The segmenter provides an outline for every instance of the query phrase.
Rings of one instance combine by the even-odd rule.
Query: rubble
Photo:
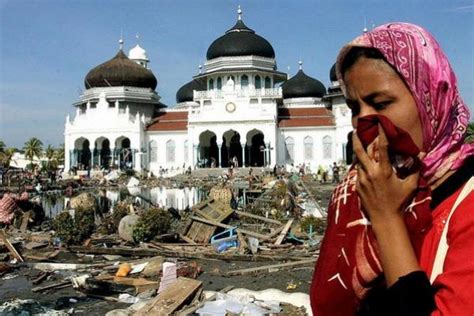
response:
[[[59,312],[67,313],[69,306],[100,309],[100,314],[116,315],[175,314],[181,315],[218,313],[219,306],[234,306],[236,313],[286,313],[304,315],[310,313],[307,296],[301,304],[292,299],[269,302],[267,298],[245,297],[232,296],[232,286],[248,287],[252,290],[264,291],[276,287],[280,290],[307,292],[314,264],[317,260],[319,243],[325,228],[325,209],[332,187],[321,185],[315,177],[290,175],[277,177],[267,174],[237,175],[221,177],[194,178],[188,175],[164,178],[129,177],[112,170],[107,176],[88,179],[68,180],[57,185],[70,201],[54,218],[38,221],[41,212],[26,210],[19,207],[19,195],[3,194],[0,206],[0,213],[4,229],[0,234],[0,257],[10,262],[0,264],[0,273],[12,284],[25,275],[29,290],[0,294],[0,300],[14,304],[13,297],[30,298],[46,310],[50,307],[42,295],[46,293],[59,301],[61,297],[77,297]],[[175,187],[199,186],[209,192],[190,209],[162,208],[142,193],[141,188],[159,186]],[[125,188],[128,183],[134,192],[113,205],[106,200],[109,194],[102,189],[104,184]],[[87,188],[101,188],[100,191],[82,191],[80,186]],[[219,291],[206,298],[203,293],[208,290]],[[30,196],[25,202],[32,203]]]

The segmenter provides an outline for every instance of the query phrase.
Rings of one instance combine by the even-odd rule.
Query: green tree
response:
[[[8,168],[10,165],[11,159],[16,150],[15,148],[7,148],[0,152],[0,165],[6,168]]]
[[[6,144],[1,140],[0,141],[0,153],[3,153],[4,152],[6,148]]]
[[[64,144],[62,144],[56,149],[55,154],[55,159],[58,163],[59,164],[64,164],[65,157],[65,153]]]
[[[55,149],[50,145],[49,144],[45,151],[45,156],[47,159],[47,168],[48,170],[52,170],[56,168],[57,164],[55,153]]]
[[[467,144],[468,143],[474,143],[474,122],[470,122],[467,127],[467,131],[465,140]]]
[[[33,166],[33,160],[35,156],[39,158],[42,156],[42,149],[43,143],[38,139],[34,137],[25,142],[23,149],[26,158],[30,160],[31,166]]]

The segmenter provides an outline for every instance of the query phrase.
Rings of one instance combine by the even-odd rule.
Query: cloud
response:
[[[474,12],[474,5],[466,5],[464,6],[460,6],[452,8],[447,10],[449,12]]]

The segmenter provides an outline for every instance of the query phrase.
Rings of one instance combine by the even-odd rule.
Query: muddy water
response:
[[[135,201],[148,208],[151,204],[166,208],[172,207],[178,210],[182,210],[189,206],[189,208],[207,198],[208,192],[198,187],[171,188],[161,187],[149,188],[141,187],[136,187],[132,188],[124,188],[120,190],[105,189],[106,196],[110,201],[112,206],[121,201],[132,196]],[[63,210],[69,198],[61,194],[42,194],[40,197],[41,203],[47,217],[53,218]],[[93,194],[99,194],[99,190],[91,190]]]

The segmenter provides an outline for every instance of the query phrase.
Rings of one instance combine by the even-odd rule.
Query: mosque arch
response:
[[[222,78],[220,77],[217,78],[216,86],[217,90],[221,90],[222,88]]]
[[[219,167],[219,149],[217,143],[217,138],[215,133],[209,130],[206,130],[199,135],[198,156],[198,167],[204,168],[213,167]]]
[[[258,75],[256,75],[255,78],[255,89],[261,89],[262,86],[261,81],[261,77]]]
[[[266,147],[263,132],[257,129],[252,129],[247,133],[246,138],[247,142],[246,146],[247,150],[246,151],[246,155],[245,159],[249,166],[253,167],[256,166],[258,167],[266,165],[265,157],[265,153]]]
[[[158,143],[154,140],[153,140],[149,142],[149,162],[153,163],[157,162],[158,150]]]
[[[98,165],[102,168],[106,169],[110,167],[110,165],[112,158],[112,153],[110,147],[110,141],[108,138],[101,136],[95,140],[95,145],[94,149],[93,156],[94,165]]]
[[[328,135],[326,136],[324,136],[322,141],[323,149],[323,158],[326,159],[332,159],[332,138]]]
[[[294,145],[295,143],[293,137],[289,136],[285,138],[285,139],[286,159],[287,163],[294,163]]]
[[[214,79],[211,78],[209,81],[209,86],[208,90],[213,90],[214,88]]]
[[[311,136],[306,136],[303,141],[304,141],[304,160],[313,160],[313,150],[314,146],[313,139]]]
[[[171,139],[166,142],[166,162],[169,163],[174,163],[176,159],[175,155],[176,153],[176,146],[174,140],[171,140]]]
[[[79,137],[81,138],[76,139],[74,143],[73,155],[72,156],[71,166],[73,166],[79,169],[86,169],[90,167],[91,165],[91,156],[90,143],[88,139],[84,137]]]
[[[249,84],[249,80],[248,76],[244,74],[244,75],[241,76],[240,81],[241,88],[247,88]]]
[[[271,87],[271,81],[270,77],[266,76],[265,79],[265,83],[264,81],[265,87],[265,89],[270,89]]]
[[[228,167],[237,160],[238,166],[242,166],[242,156],[243,152],[241,143],[240,139],[240,135],[237,131],[230,129],[223,134],[222,139],[221,156],[222,160],[221,167]]]
[[[119,136],[115,141],[115,154],[117,155],[119,168],[124,169],[130,169],[134,167],[134,152],[132,148],[131,147],[131,142],[129,138],[125,136]]]

